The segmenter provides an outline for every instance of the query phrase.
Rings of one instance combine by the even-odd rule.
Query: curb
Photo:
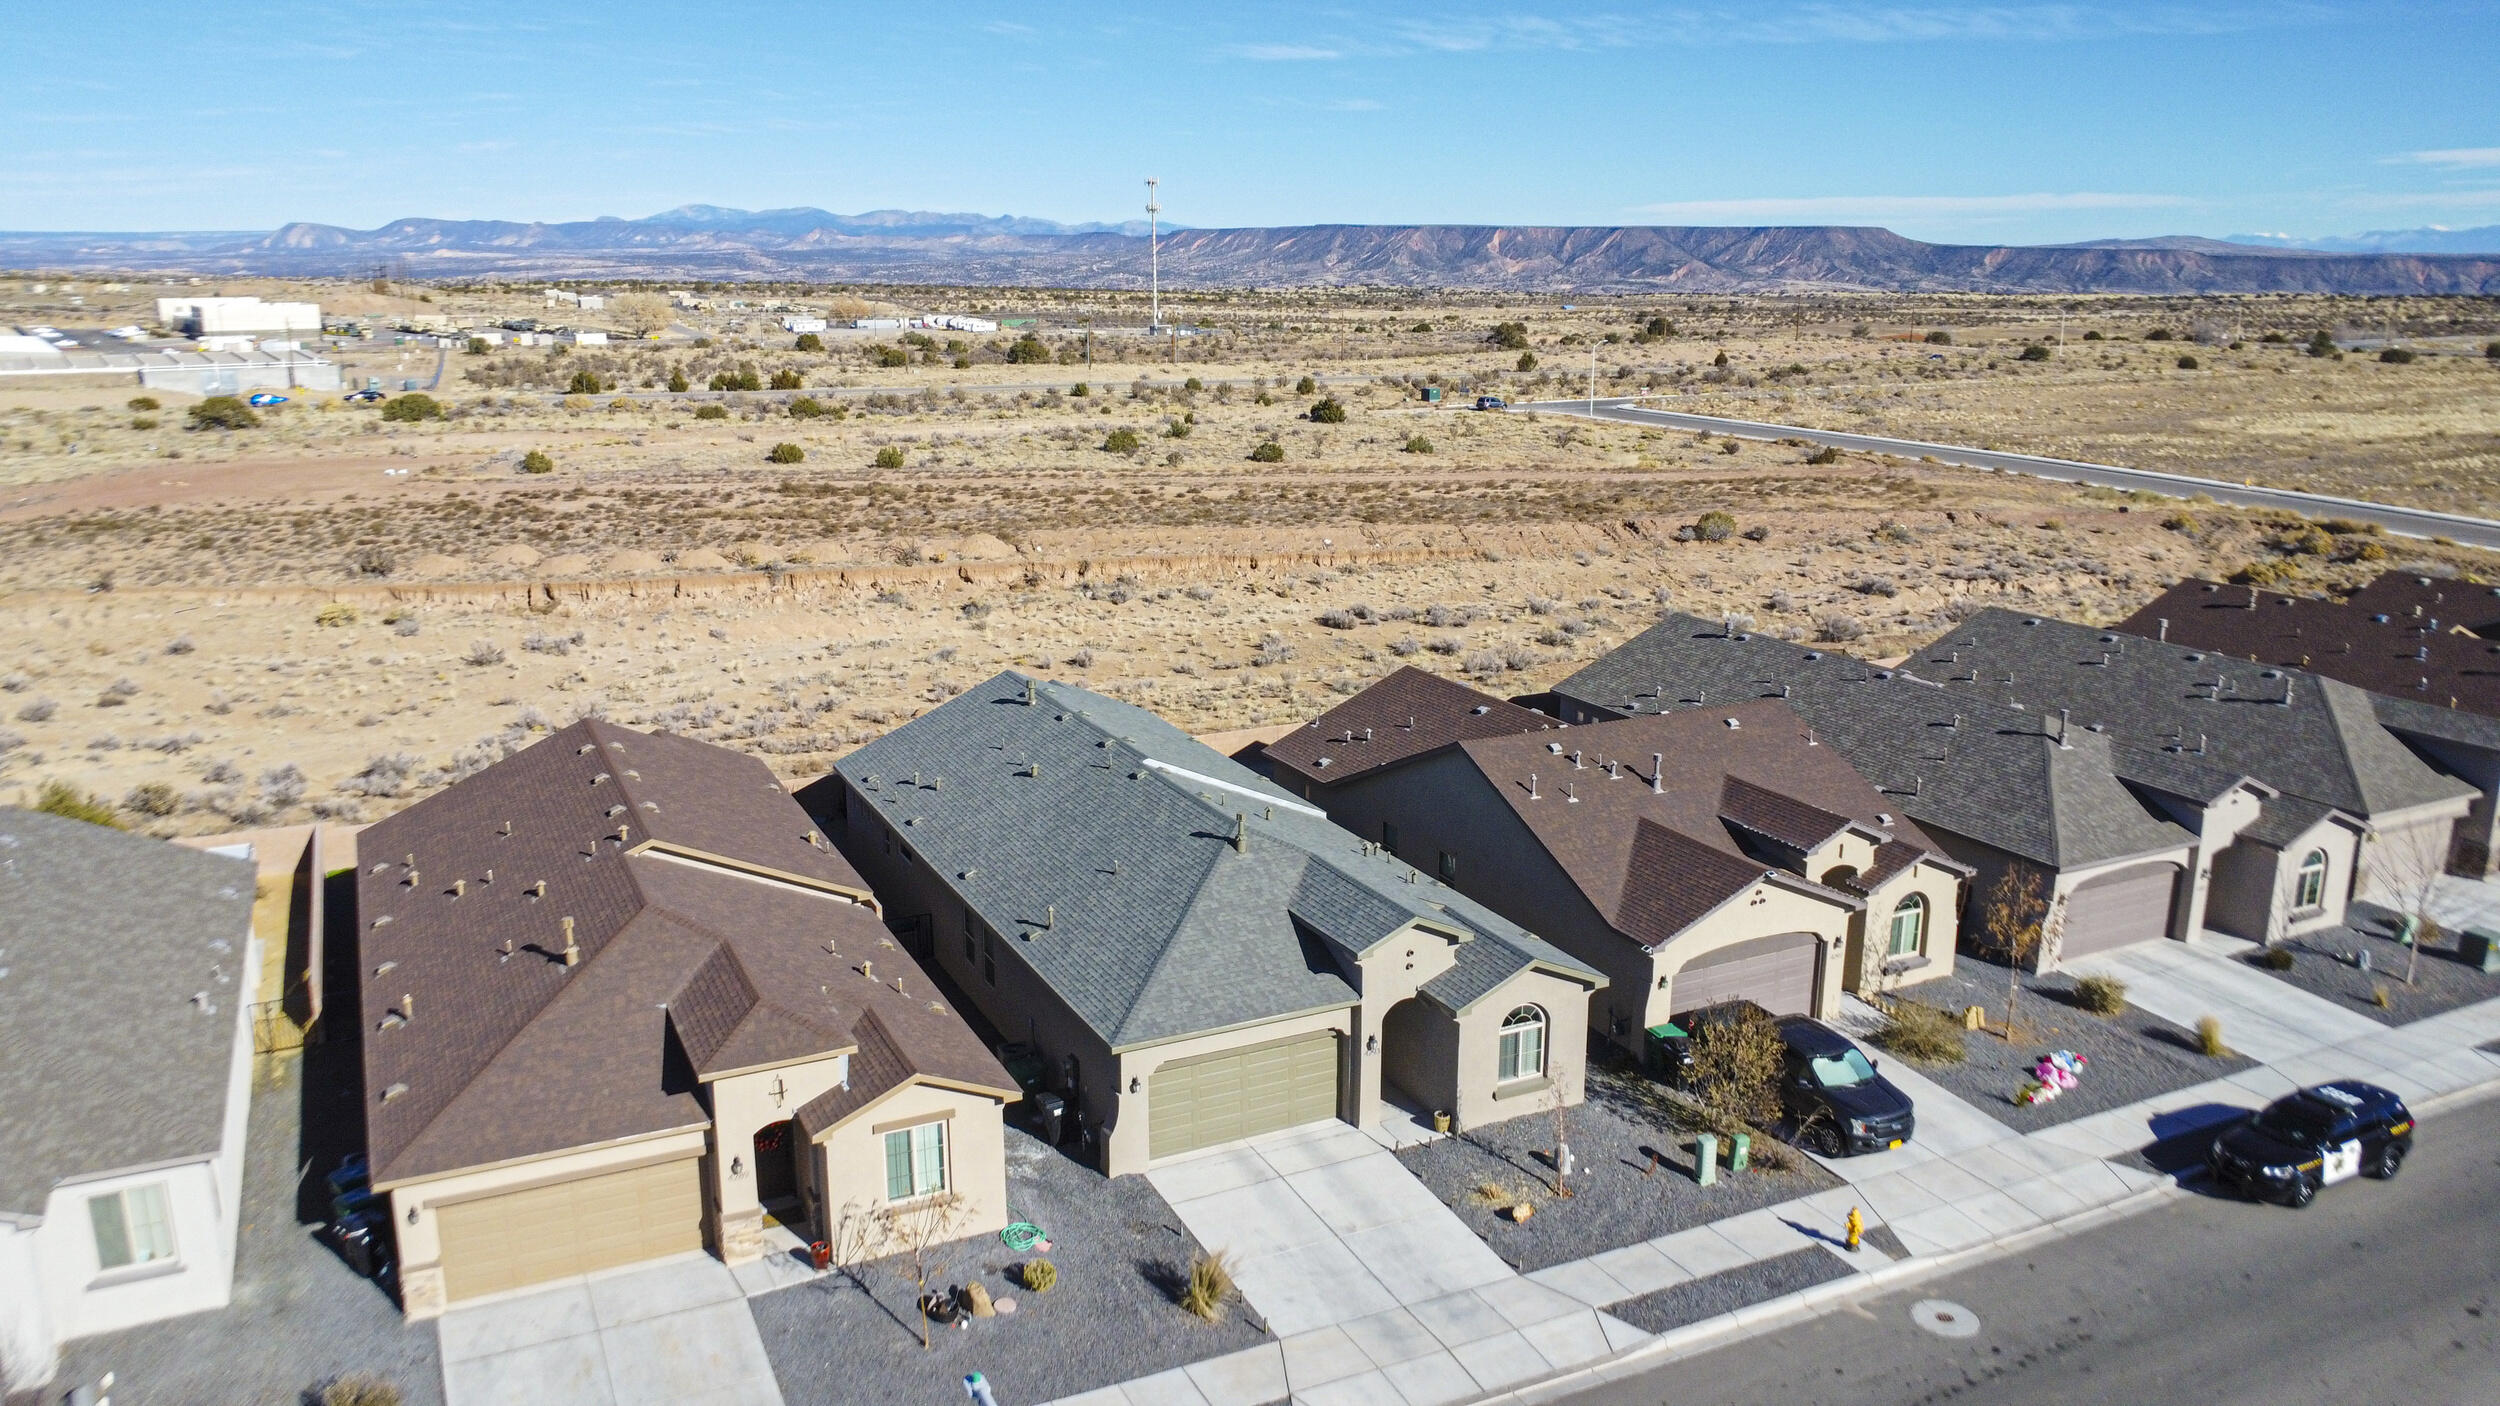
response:
[[[2202,1176],[2200,1167],[2114,1201],[2050,1222],[1932,1257],[1912,1257],[1875,1270],[1741,1308],[1661,1334],[1622,1353],[1528,1385],[1470,1399],[1474,1406],[1521,1406],[1552,1401],[1597,1384],[1812,1318],[1840,1301],[1921,1281],[2042,1243],[2068,1238],[2190,1195],[2184,1184]],[[2417,1118],[2431,1117],[2500,1095],[2500,1072],[2493,1077],[2413,1105]]]

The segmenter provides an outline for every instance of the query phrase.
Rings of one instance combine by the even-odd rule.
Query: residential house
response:
[[[2385,613],[2393,618],[2436,619],[2446,628],[2489,638],[2500,638],[2500,586],[2408,571],[2387,571],[2346,598],[2346,603],[2367,613]]]
[[[1268,749],[1273,774],[1292,776],[1337,823],[1424,867],[1607,973],[1604,1030],[1636,1049],[1642,1033],[1690,1010],[1742,997],[1776,1014],[1835,1015],[1842,990],[1874,992],[1951,972],[1967,866],[1953,859],[1776,699],[1567,726],[1417,670],[1402,669]],[[1513,726],[1501,735],[1469,735],[1506,716]],[[1455,723],[1456,738],[1432,729]]]
[[[2494,611],[2493,588],[2391,572],[2345,603],[2198,580],[2181,581],[2114,629],[2172,644],[2315,674],[2370,691],[2378,722],[2435,769],[2473,786],[2478,794],[2467,816],[2457,822],[2449,868],[2464,875],[2487,876],[2500,862],[2500,644],[2474,631]],[[2442,617],[2441,610],[2461,610],[2465,619]],[[2397,607],[2376,610],[2366,600]]]
[[[250,1007],[262,958],[252,925],[257,870],[247,850],[207,853],[43,813],[0,808],[0,1085],[0,1391],[16,1393],[52,1378],[60,1342],[225,1306],[232,1293],[253,1049]]]
[[[593,720],[575,724],[364,831],[356,873],[367,1134],[373,1187],[389,1194],[406,1312],[427,1318],[461,1299],[706,1246],[730,1264],[758,1258],[767,1245],[765,1217],[864,1253],[882,1247],[891,1209],[949,1197],[955,1235],[992,1233],[1006,1223],[1001,1108],[1016,1092],[1006,1073],[893,940],[868,889],[760,760],[678,736],[642,733]]]
[[[1971,872],[1961,942],[1968,946],[2008,883],[2033,877],[2060,920],[2029,959],[2038,969],[2129,943],[2195,934],[2206,921],[2213,861],[2253,822],[2273,791],[2184,750],[2127,746],[2100,731],[1947,689],[1914,673],[1672,612],[1656,625],[1558,684],[1552,695],[1561,720],[1576,724],[1780,699],[1805,722],[1816,744],[1832,747],[1893,806]]]
[[[807,798],[916,946],[1011,1040],[1034,1047],[1105,1172],[1120,1175],[1190,1151],[1292,1125],[1335,1119],[1370,1127],[1398,1100],[1471,1127],[1580,1099],[1589,995],[1604,976],[1468,897],[1328,822],[1323,812],[1143,710],[1082,689],[1005,672],[844,758]]]
[[[1982,697],[2099,730],[2143,753],[2192,753],[2204,764],[2251,778],[2272,791],[2239,854],[2217,857],[2218,929],[2260,939],[2339,920],[2345,894],[2417,910],[2453,852],[2453,829],[2479,796],[2476,787],[2437,771],[2387,729],[2371,693],[2310,672],[2239,659],[2222,652],[1997,609],[1982,610],[1909,657],[1904,665],[1963,697]],[[2348,859],[2342,834],[2359,840]]]

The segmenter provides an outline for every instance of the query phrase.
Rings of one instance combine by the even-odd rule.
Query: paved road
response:
[[[1588,416],[1615,421],[1646,426],[1694,430],[1760,439],[1794,438],[1825,446],[1906,457],[1927,457],[1950,464],[2185,497],[2200,493],[2233,505],[2355,519],[2379,524],[2390,532],[2424,538],[2443,537],[2473,546],[2500,549],[2500,521],[2125,467],[1968,447],[1757,422],[1642,407],[1633,399],[1598,397],[1594,402],[1584,399],[1524,403],[1516,409]]]
[[[1942,1278],[1854,1302],[1819,1319],[1687,1359],[1571,1398],[1573,1406],[1709,1406],[1713,1403],[1886,1406],[1943,1402],[2035,1405],[2194,1402],[2199,1406],[2288,1406],[2338,1402],[2500,1403],[2500,1100],[2488,1100],[2427,1122],[2415,1154],[2396,1183],[2358,1181],[2329,1189],[2305,1212],[2201,1196]],[[1959,1341],[1936,1336],[1911,1322],[1912,1303],[1944,1298],[1976,1311],[1979,1333]]]
[[[622,400],[639,402],[722,401],[737,403],[744,397],[773,401],[802,394],[818,398],[882,395],[915,396],[926,392],[943,393],[958,390],[971,394],[1065,391],[1078,384],[1087,384],[1097,396],[1123,391],[1132,381],[1143,380],[1150,386],[1175,391],[1182,389],[1189,376],[1168,374],[1120,376],[1120,368],[1107,366],[1100,371],[1079,373],[1060,380],[995,383],[933,380],[916,384],[848,386],[809,386],[800,391],[725,392],[699,388],[681,392],[640,390],[605,393],[596,400]],[[1199,377],[1203,386],[1228,385],[1245,389],[1266,378],[1273,393],[1291,400],[1290,380],[1282,377]],[[1320,386],[1366,384],[1375,378],[1365,375],[1314,376]],[[548,404],[559,403],[568,397],[561,393],[544,396]],[[1429,409],[1419,400],[1410,408]]]

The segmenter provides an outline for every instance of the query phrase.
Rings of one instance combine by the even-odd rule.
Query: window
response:
[[[945,1122],[938,1121],[885,1133],[884,1144],[888,1201],[902,1201],[943,1192],[947,1188]]]
[[[88,1202],[100,1268],[109,1270],[174,1260],[175,1246],[164,1187],[160,1184],[148,1184],[92,1198]]]
[[[1396,826],[1392,823],[1383,820],[1381,831],[1381,844],[1383,849],[1393,855],[1397,852],[1398,845],[1398,834]]]
[[[2324,904],[2329,859],[2323,848],[2312,851],[2303,859],[2297,872],[2295,907],[2303,910],[2323,908]]]
[[[994,986],[996,982],[995,932],[985,922],[982,926],[982,963],[985,983]]]
[[[1457,856],[1447,851],[1441,851],[1438,856],[1437,873],[1444,882],[1454,882],[1457,875],[1458,863]]]
[[[1848,1088],[1869,1082],[1876,1076],[1872,1065],[1861,1051],[1851,1048],[1835,1055],[1811,1056],[1808,1062],[1808,1073],[1821,1088]]]
[[[1522,1006],[1511,1011],[1504,1019],[1500,1033],[1498,1080],[1503,1082],[1536,1077],[1544,1072],[1546,1018],[1540,1007]]]
[[[977,921],[971,909],[967,905],[963,911],[964,960],[969,968],[977,959],[976,929]]]
[[[1923,949],[1928,905],[1923,895],[1914,893],[1905,897],[1895,909],[1890,921],[1888,955],[1895,957],[1918,955]]]

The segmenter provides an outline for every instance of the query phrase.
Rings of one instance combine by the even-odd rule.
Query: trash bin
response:
[[[2489,929],[2476,927],[2465,930],[2460,939],[2460,955],[2466,964],[2486,973],[2500,973],[2500,934]]]
[[[1055,1147],[1061,1143],[1064,1131],[1065,1101],[1056,1094],[1042,1092],[1032,1095],[1032,1115],[1035,1135],[1048,1145]]]

